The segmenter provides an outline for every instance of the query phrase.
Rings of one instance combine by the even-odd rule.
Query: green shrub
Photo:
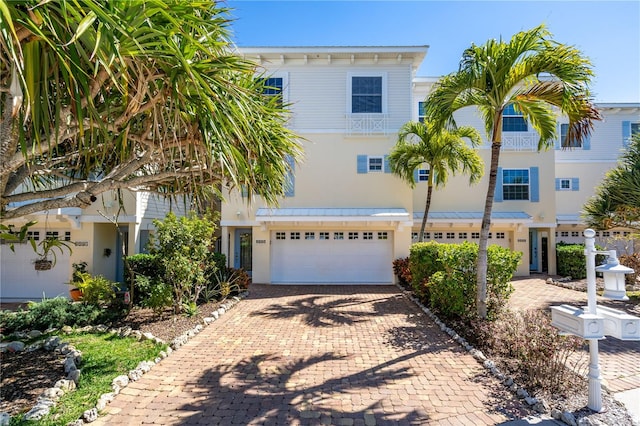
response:
[[[97,324],[107,324],[115,320],[121,315],[122,311],[115,309],[104,309],[96,305],[83,303],[71,303],[67,298],[60,297],[37,302],[30,302],[27,309],[14,312],[0,311],[0,327],[4,333],[11,333],[15,331],[26,331],[35,329],[43,331],[49,328],[60,328],[65,325],[74,326],[81,326]]]
[[[573,279],[582,279],[586,278],[586,257],[584,253],[585,249],[584,244],[570,244],[559,242],[561,243],[556,244],[556,255],[558,275],[565,277],[570,277]],[[606,258],[606,255],[596,255],[596,265],[604,263]],[[596,247],[597,250],[602,250],[602,247]]]
[[[101,275],[93,276],[84,272],[82,282],[79,281],[74,283],[82,292],[82,302],[95,305],[109,305],[114,302],[116,297],[115,290],[117,287],[117,283],[111,281]]]
[[[200,297],[200,301],[205,303],[214,300],[221,300],[226,298],[233,294],[237,294],[249,287],[251,279],[247,272],[242,269],[226,268],[226,267],[217,271],[211,275],[206,287],[201,293]]]
[[[137,275],[135,282],[137,293],[143,295],[141,302],[141,306],[150,308],[157,314],[161,313],[165,308],[171,306],[173,301],[172,287],[155,278],[151,278],[143,275]]]
[[[411,249],[410,267],[413,278],[412,286],[419,297],[444,315],[452,317],[470,318],[476,315],[476,266],[478,251],[478,245],[467,242],[460,244],[442,244],[435,242],[413,244]],[[510,282],[523,254],[492,244],[488,248],[487,293],[488,317],[495,316],[506,304],[513,289]]]

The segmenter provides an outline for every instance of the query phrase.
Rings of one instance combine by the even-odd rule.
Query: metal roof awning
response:
[[[559,214],[556,216],[556,220],[558,224],[582,224],[584,223],[579,214],[568,215]]]
[[[430,212],[428,214],[428,221],[432,223],[481,223],[483,214],[482,212],[459,212],[455,211],[449,212]],[[492,212],[491,219],[492,223],[502,223],[525,224],[533,223],[533,218],[528,214],[524,212]],[[424,212],[414,212],[413,217],[414,221],[421,221],[423,218]]]
[[[406,209],[402,208],[259,208],[256,213],[256,221],[261,222],[351,222],[355,221],[366,222],[378,221],[397,222],[401,222],[410,221],[410,216]]]

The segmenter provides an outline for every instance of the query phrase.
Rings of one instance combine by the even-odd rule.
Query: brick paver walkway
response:
[[[606,339],[599,341],[599,358],[603,383],[612,393],[640,388],[640,342],[624,341],[608,336]],[[557,306],[563,304],[567,304],[578,307],[587,306],[587,293],[546,284],[544,279],[534,278],[513,280],[515,290],[509,301],[509,306],[514,309],[541,309],[549,311],[550,306]],[[630,305],[619,301],[610,301],[598,296],[598,303],[617,309],[623,310],[633,315],[639,316],[637,304],[632,311]],[[588,348],[585,355],[588,363]]]
[[[393,286],[278,286],[252,285],[249,296],[137,381],[126,387],[106,409],[107,414],[94,424],[187,424],[300,425],[305,424],[364,425],[401,424],[470,425],[495,424],[527,415],[517,401],[468,354]]]

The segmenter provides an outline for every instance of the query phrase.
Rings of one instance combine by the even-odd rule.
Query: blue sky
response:
[[[481,44],[491,38],[509,39],[513,34],[544,23],[558,42],[576,46],[593,62],[595,75],[591,89],[597,102],[627,102],[640,103],[640,1],[448,1],[308,1],[304,0],[268,1],[227,0],[226,5],[232,9],[232,41],[239,46],[356,46],[430,45],[427,57],[418,72],[419,76],[440,76],[456,70],[462,51],[472,43]]]

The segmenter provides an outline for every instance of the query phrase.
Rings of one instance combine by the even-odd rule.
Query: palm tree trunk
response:
[[[429,184],[427,194],[425,208],[421,226],[420,231],[418,238],[419,243],[424,241],[424,233],[426,226],[427,218],[430,206],[431,199],[432,193],[433,185]]]
[[[491,221],[491,216],[497,178],[499,160],[501,145],[500,141],[493,141],[491,147],[491,158],[489,178],[489,182],[481,226],[477,266],[477,297],[476,301],[477,305],[477,313],[479,318],[486,319],[487,315],[487,277],[488,255],[487,251],[488,243],[488,238]]]

